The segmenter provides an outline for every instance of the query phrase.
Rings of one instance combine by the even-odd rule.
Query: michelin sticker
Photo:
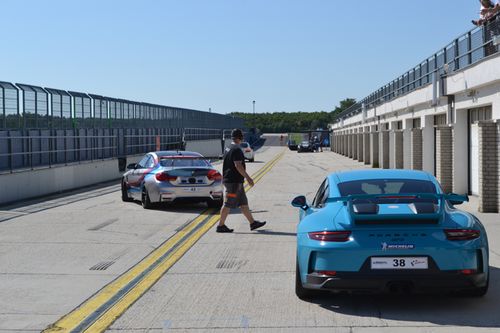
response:
[[[410,250],[415,248],[416,247],[412,244],[389,244],[385,242],[383,242],[381,243],[382,251],[393,250]]]

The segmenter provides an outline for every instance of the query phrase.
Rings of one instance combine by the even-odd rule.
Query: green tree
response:
[[[340,105],[335,107],[333,111],[329,112],[322,111],[310,112],[283,112],[263,113],[253,114],[237,112],[230,113],[231,115],[244,119],[246,127],[250,128],[255,126],[263,132],[271,133],[298,132],[308,130],[313,130],[319,128],[327,129],[329,123],[333,122],[337,114],[343,111],[356,103],[356,100],[352,98],[347,98],[341,101],[340,100]]]

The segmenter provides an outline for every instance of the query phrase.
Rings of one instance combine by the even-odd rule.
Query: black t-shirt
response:
[[[223,183],[244,183],[244,178],[238,171],[235,166],[234,161],[241,161],[245,169],[245,162],[244,155],[240,147],[234,144],[230,149],[225,152],[223,160]]]

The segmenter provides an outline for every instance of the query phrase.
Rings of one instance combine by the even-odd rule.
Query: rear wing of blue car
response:
[[[403,194],[373,194],[351,195],[340,197],[329,198],[326,202],[343,202],[347,207],[347,209],[353,221],[359,224],[438,224],[442,216],[446,202],[456,204],[468,201],[467,195],[447,194],[421,193],[405,193]]]

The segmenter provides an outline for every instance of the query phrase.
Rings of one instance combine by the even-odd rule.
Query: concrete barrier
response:
[[[201,154],[206,157],[216,157],[220,156],[223,152],[221,139],[212,139],[214,140],[192,141],[187,141],[185,150],[190,151],[197,152]]]
[[[12,203],[18,201],[62,192],[96,184],[121,178],[122,172],[119,172],[118,159],[107,159],[98,161],[86,162],[82,162],[78,164],[65,165],[49,167],[4,174],[0,174],[0,200],[0,204]],[[127,156],[127,164],[139,162],[143,155]]]

